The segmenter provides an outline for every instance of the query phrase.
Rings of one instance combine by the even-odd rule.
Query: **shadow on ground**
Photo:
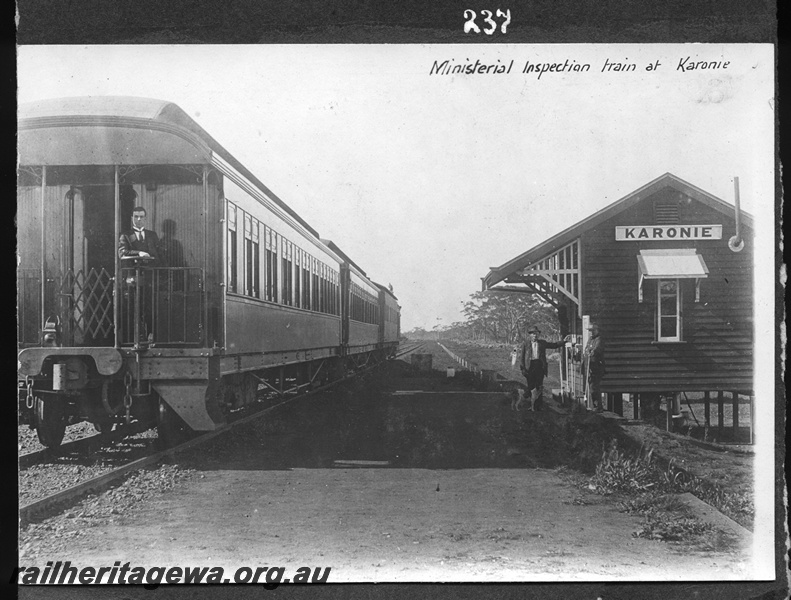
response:
[[[548,410],[533,412],[512,410],[509,396],[501,392],[484,392],[477,389],[473,379],[461,377],[449,379],[441,372],[416,373],[403,361],[393,361],[375,374],[346,384],[332,392],[296,401],[277,409],[253,423],[238,429],[209,447],[184,456],[179,462],[200,469],[254,469],[331,468],[341,461],[347,466],[357,460],[386,467],[444,469],[487,468],[553,468],[567,464],[585,470],[592,468],[602,449],[598,441],[617,434],[617,426],[608,431],[607,424],[575,420],[576,426],[568,427],[568,418]],[[593,443],[576,440],[583,435]],[[601,434],[591,436],[591,427]]]

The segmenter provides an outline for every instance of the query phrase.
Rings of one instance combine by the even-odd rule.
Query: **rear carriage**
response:
[[[120,420],[159,418],[162,428],[169,422],[184,423],[193,430],[210,430],[222,423],[228,411],[253,402],[263,388],[277,396],[339,376],[349,365],[388,355],[397,342],[380,328],[380,290],[346,257],[334,252],[308,225],[176,105],[158,100],[110,97],[58,99],[20,107],[18,207],[18,325],[21,418],[35,427],[44,445],[59,445],[67,423],[88,419],[101,430]],[[118,256],[117,245],[135,207],[146,208],[149,228],[160,234],[159,250],[154,262]]]

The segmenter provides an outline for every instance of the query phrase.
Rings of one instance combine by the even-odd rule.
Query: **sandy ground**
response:
[[[40,561],[70,560],[74,565],[95,566],[129,562],[134,566],[223,566],[229,579],[236,567],[285,566],[284,580],[304,566],[332,568],[327,581],[492,581],[707,580],[746,579],[750,571],[747,549],[702,553],[656,541],[633,538],[641,518],[618,512],[615,498],[596,496],[574,484],[559,452],[552,412],[514,414],[503,394],[466,391],[464,385],[437,377],[411,378],[406,370],[398,367],[387,374],[321,398],[306,399],[287,406],[199,454],[180,458],[178,463],[196,473],[172,491],[143,502],[113,521],[89,526],[65,549],[43,545],[34,552]],[[371,467],[349,468],[347,461],[375,461]]]
[[[694,556],[676,551],[666,544],[630,537],[640,519],[624,515],[600,499],[596,503],[577,505],[578,492],[554,472],[545,470],[305,469],[270,471],[238,467],[232,470],[222,468],[135,513],[124,524],[96,529],[90,538],[69,549],[67,558],[74,564],[96,565],[130,561],[135,566],[222,566],[229,570],[237,567],[286,566],[286,578],[300,567],[331,566],[329,581],[504,581],[589,580],[744,579],[747,567],[738,555],[713,553]]]

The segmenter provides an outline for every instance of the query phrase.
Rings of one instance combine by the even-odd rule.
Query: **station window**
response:
[[[682,315],[681,292],[678,279],[659,279],[657,287],[658,292],[657,305],[657,341],[681,341],[682,329]]]
[[[237,292],[237,227],[236,223],[237,217],[237,210],[235,206],[229,202],[228,207],[227,266],[227,292]]]

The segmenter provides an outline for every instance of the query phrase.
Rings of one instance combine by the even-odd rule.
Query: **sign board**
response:
[[[722,224],[711,224],[709,225],[701,225],[639,226],[615,226],[615,241],[651,241],[704,240],[717,240],[722,239]]]

